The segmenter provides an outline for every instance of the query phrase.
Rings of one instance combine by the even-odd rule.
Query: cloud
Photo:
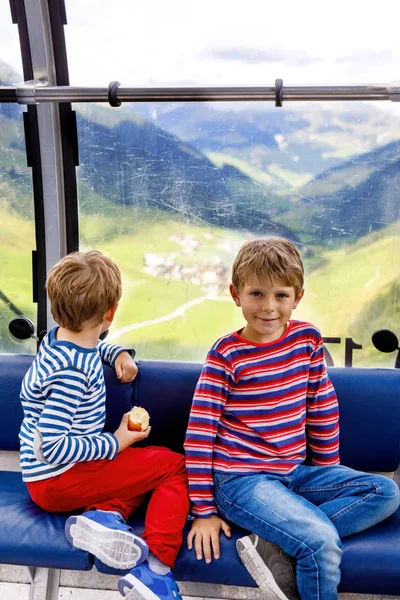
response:
[[[396,52],[394,48],[388,49],[364,50],[356,51],[348,55],[336,58],[338,63],[350,63],[360,65],[373,65],[378,63],[391,64],[398,64],[399,60],[399,52]]]
[[[10,8],[8,2],[2,3],[0,0],[0,58],[14,69],[20,73],[22,73],[22,62],[21,58],[17,25],[12,23]]]
[[[287,0],[283,4],[264,0],[201,0],[148,0],[118,0],[114,2],[103,0],[65,0],[68,22],[65,31],[71,85],[106,85],[109,81],[118,79],[125,85],[264,85],[279,76],[292,84],[337,84],[394,81],[400,62],[400,47],[398,43],[398,20],[394,18],[399,0],[382,0],[379,11],[365,10],[365,0],[335,0],[335,5],[315,0]],[[17,27],[11,23],[9,3],[0,1],[0,57],[22,73]]]
[[[342,66],[345,77],[350,78],[357,78],[364,74],[368,74],[370,83],[374,81],[380,83],[387,81],[399,80],[398,74],[400,57],[400,52],[395,49],[377,49],[375,50],[360,50],[336,59],[337,64]]]
[[[210,58],[225,61],[237,61],[246,64],[250,64],[254,65],[262,63],[287,63],[296,66],[304,66],[313,64],[323,62],[323,58],[310,56],[308,52],[304,50],[277,48],[262,48],[228,47],[222,48],[210,48],[203,54]]]

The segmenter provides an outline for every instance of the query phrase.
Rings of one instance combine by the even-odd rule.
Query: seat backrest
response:
[[[398,467],[400,459],[400,369],[367,369],[330,367],[328,371],[338,396],[340,408],[341,446],[341,463],[359,470],[374,471],[393,471]],[[177,452],[183,452],[183,446],[194,390],[201,371],[201,363],[144,360],[139,362],[139,374],[132,384],[120,384],[112,367],[104,364],[104,370],[107,392],[107,416],[105,430],[113,432],[117,429],[123,413],[128,411],[133,404],[146,408],[150,415],[152,428],[151,433],[143,445],[152,444],[166,446]],[[34,357],[30,355],[18,355],[0,354],[0,450],[19,450],[18,434],[23,415],[19,398],[21,382]]]
[[[399,464],[400,456],[400,370],[392,369],[368,369],[331,367],[328,371],[337,393],[340,407],[341,447],[341,463],[359,470],[376,471],[394,471]],[[190,411],[194,389],[201,371],[201,363],[158,361],[143,361],[139,362],[139,373],[134,384],[134,404],[146,408],[150,414],[152,430],[146,444],[163,445],[181,453]]]
[[[18,436],[23,416],[22,406],[19,398],[22,380],[32,363],[34,356],[23,354],[16,355],[10,354],[0,354],[0,412],[1,416],[0,421],[0,450],[19,450],[19,440]]]
[[[139,371],[134,384],[134,405],[143,407],[149,412],[150,418],[151,432],[144,445],[158,445],[168,447],[172,450],[183,453],[183,444],[185,437],[194,390],[201,371],[202,364],[190,362],[158,361],[144,360],[138,363]]]
[[[19,451],[19,440],[18,435],[23,417],[23,413],[20,398],[21,383],[34,358],[34,355],[24,355],[0,354],[0,450]],[[133,403],[133,383],[123,384],[117,379],[114,369],[108,365],[104,365],[104,372],[107,391],[106,416],[105,430],[113,432],[117,429],[123,413],[129,411]]]
[[[328,368],[328,372],[336,391],[338,397],[340,410],[340,447],[341,463],[358,470],[390,472],[396,470],[400,461],[400,369],[377,369],[343,368]]]

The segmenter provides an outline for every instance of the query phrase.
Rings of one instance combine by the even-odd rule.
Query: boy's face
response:
[[[304,290],[302,290],[296,299],[294,288],[277,281],[270,282],[266,280],[261,281],[253,274],[245,284],[240,293],[232,283],[230,291],[235,304],[241,307],[243,315],[247,323],[241,334],[244,338],[257,343],[267,343],[278,339],[285,331],[287,322],[303,296]]]

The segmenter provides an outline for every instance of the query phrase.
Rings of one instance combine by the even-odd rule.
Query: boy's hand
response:
[[[120,425],[113,435],[117,438],[119,444],[119,448],[118,453],[135,443],[147,438],[152,428],[149,426],[146,431],[141,432],[135,431],[131,431],[128,429],[129,413],[125,413],[122,418]]]
[[[125,383],[133,381],[137,375],[138,369],[137,365],[128,352],[124,351],[119,354],[115,361],[115,371],[117,376],[120,381]]]
[[[212,558],[211,553],[211,547],[212,547],[214,558],[218,559],[220,555],[220,551],[219,536],[221,528],[227,537],[231,537],[231,529],[229,525],[215,514],[207,518],[198,518],[193,521],[192,527],[187,537],[188,550],[192,549],[193,543],[193,539],[197,559],[201,560],[204,552],[204,556],[206,563],[210,563]]]

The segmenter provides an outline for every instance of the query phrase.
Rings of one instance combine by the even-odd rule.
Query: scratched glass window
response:
[[[9,322],[19,314],[24,314],[34,321],[36,317],[36,309],[32,299],[32,251],[35,247],[31,174],[26,161],[22,108],[15,104],[0,103],[0,241],[1,245],[0,262],[0,351],[13,353],[28,352],[35,352],[36,344],[32,339],[25,342],[16,341],[11,336],[8,329]],[[10,86],[22,81],[22,70],[19,53],[18,33],[8,14],[6,19],[0,19],[0,86]]]
[[[80,244],[83,249],[98,248],[116,259],[124,274],[124,294],[109,338],[137,348],[139,357],[202,360],[208,347],[218,336],[243,326],[242,316],[228,295],[231,262],[244,239],[272,234],[285,236],[298,244],[306,269],[306,294],[293,317],[310,320],[320,328],[335,365],[393,366],[397,352],[382,354],[371,343],[372,332],[386,327],[399,335],[398,197],[400,106],[393,103],[341,102],[286,102],[281,110],[269,103],[128,103],[117,109],[104,105],[77,104],[80,164],[77,170],[80,219]],[[271,85],[277,76],[289,84],[379,83],[395,79],[400,57],[400,47],[394,46],[397,23],[382,13],[366,15],[360,28],[358,2],[347,6],[345,22],[340,11],[332,11],[329,30],[319,2],[310,1],[309,18],[297,26],[305,8],[297,2],[281,5],[249,0],[247,13],[225,10],[224,3],[204,1],[199,7],[176,1],[140,3],[123,0],[99,5],[94,1],[65,0],[68,22],[65,28],[71,85],[105,85],[118,78],[128,85]],[[24,157],[21,109],[4,105],[0,117],[2,210],[8,212],[0,227],[3,238],[2,293],[27,315],[32,317],[30,251],[35,246],[30,183]],[[12,65],[12,76],[21,81],[16,30],[8,18],[0,20],[0,58],[8,63],[2,70],[3,86]],[[268,11],[268,22],[286,22],[284,47],[280,28],[271,28],[267,37],[262,11]],[[2,340],[7,338],[6,323],[12,313],[10,302],[2,301]],[[118,44],[110,33],[118,30]]]
[[[316,323],[327,341],[326,346],[335,365],[393,366],[397,352],[385,354],[375,348],[370,339],[375,330],[388,327],[400,336],[399,315],[398,215],[400,106],[392,102],[286,102],[277,110],[272,103],[134,103],[119,107],[77,105],[80,150],[79,185],[81,247],[100,248],[118,260],[124,275],[124,294],[110,336],[113,340],[135,346],[140,357],[201,360],[216,337],[243,326],[243,317],[228,295],[231,263],[242,242],[254,236],[283,235],[293,240],[301,251],[306,271],[306,293],[293,317]],[[303,4],[290,0],[284,4],[249,0],[245,10],[235,11],[228,2],[183,3],[178,1],[141,3],[119,0],[96,11],[94,1],[67,0],[68,26],[66,30],[71,85],[106,85],[117,78],[128,86],[217,85],[270,85],[280,76],[285,84],[324,85],[391,82],[397,77],[400,47],[392,42],[397,37],[397,23],[384,11],[365,14],[360,28],[360,2],[346,3],[346,20],[340,10],[329,12],[330,27],[326,28],[326,14],[318,1],[310,0],[305,20]],[[265,29],[265,23],[285,23],[284,43],[280,27]],[[118,44],[109,32],[118,30]]]
[[[321,329],[334,365],[363,366],[394,365],[395,354],[380,354],[371,343],[371,334],[379,328],[397,329],[399,306],[399,209],[400,121],[397,114],[361,103],[308,104],[294,110],[265,109],[252,105],[197,103],[168,105],[159,103],[150,105],[125,105],[117,110],[107,107],[77,106],[80,153],[80,166],[78,170],[82,247],[101,249],[116,260],[124,273],[124,294],[109,338],[136,347],[140,357],[201,360],[215,338],[242,326],[244,320],[228,294],[231,263],[241,243],[254,236],[281,235],[293,240],[302,253],[306,272],[305,296],[293,316],[313,322]]]

